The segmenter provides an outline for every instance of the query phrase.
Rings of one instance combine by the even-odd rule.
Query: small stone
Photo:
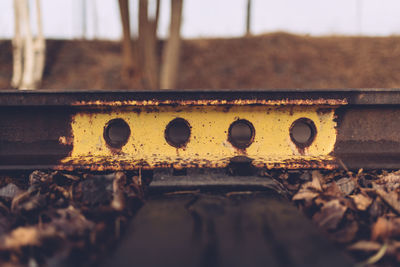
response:
[[[304,172],[299,176],[300,180],[305,181],[310,181],[312,180],[312,176],[311,173],[312,172],[306,171]]]
[[[0,198],[1,198],[5,200],[11,200],[17,195],[21,193],[22,191],[19,187],[14,184],[11,183],[1,188],[0,189]]]
[[[355,182],[350,178],[343,178],[339,180],[336,183],[343,194],[347,196],[348,195],[352,193],[356,186]]]
[[[104,205],[108,205],[112,201],[113,195],[113,178],[106,175],[96,175],[88,178],[82,181],[75,187],[74,192],[74,198],[81,202],[83,204],[90,206]]]

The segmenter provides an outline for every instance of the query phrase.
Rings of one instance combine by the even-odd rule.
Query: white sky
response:
[[[317,35],[341,34],[350,35],[389,35],[400,34],[400,0],[253,0],[252,32],[256,34],[278,31],[286,31],[294,33]],[[184,0],[184,7],[182,33],[185,38],[210,37],[226,37],[243,35],[245,30],[245,12],[246,0]],[[81,38],[84,34],[82,0],[41,0],[42,6],[45,37],[50,38]],[[121,35],[121,30],[117,0],[87,0],[86,15],[87,26],[85,37],[90,38],[119,39]],[[10,38],[13,33],[13,0],[0,0],[0,38]],[[169,0],[160,0],[162,5],[159,30],[160,36],[165,37],[168,30],[169,12]],[[138,0],[129,0],[134,17],[137,12]],[[137,25],[136,21],[132,19],[133,31]],[[33,5],[35,0],[30,0]]]

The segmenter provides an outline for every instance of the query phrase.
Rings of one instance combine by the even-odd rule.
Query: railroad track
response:
[[[352,265],[351,261],[322,237],[285,198],[285,188],[271,178],[257,176],[265,169],[353,169],[400,168],[400,89],[369,89],[362,90],[307,91],[299,90],[273,91],[161,91],[143,92],[111,91],[85,92],[81,91],[55,92],[42,90],[22,92],[4,91],[0,93],[0,171],[47,169],[66,171],[90,171],[95,172],[132,171],[151,180],[148,201],[138,212],[118,249],[109,260],[121,265],[135,261],[143,266],[175,265],[196,266],[263,266],[267,261],[272,266],[291,266]],[[182,195],[181,190],[196,190]],[[153,251],[159,257],[148,257]]]
[[[73,170],[82,169],[91,171],[153,169],[166,168],[178,169],[201,168],[226,168],[231,162],[247,160],[256,168],[275,168],[298,169],[310,168],[333,169],[345,166],[352,169],[363,168],[400,168],[400,119],[400,90],[378,89],[364,90],[307,91],[297,90],[275,91],[182,91],[130,92],[116,91],[86,92],[78,91],[62,92],[40,91],[25,92],[5,91],[0,93],[0,169],[44,169]]]

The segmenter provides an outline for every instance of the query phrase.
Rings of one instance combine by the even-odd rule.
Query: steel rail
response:
[[[232,162],[245,160],[256,168],[312,168],[331,169],[345,167],[350,169],[365,168],[383,168],[394,169],[400,166],[400,89],[357,89],[313,90],[293,89],[289,90],[217,90],[109,91],[53,91],[49,90],[27,91],[1,91],[0,96],[0,169],[4,170],[48,168],[66,170],[84,169],[93,171],[171,168],[175,169],[190,168],[224,168]]]
[[[174,101],[178,102],[188,100],[235,100],[240,99],[245,100],[258,99],[281,100],[317,100],[322,98],[327,99],[340,99],[351,105],[396,105],[400,104],[400,89],[394,88],[391,89],[369,88],[367,89],[335,89],[325,90],[291,89],[270,89],[232,90],[228,89],[214,90],[164,90],[152,91],[130,90],[66,90],[62,91],[58,90],[45,90],[45,89],[30,91],[2,90],[0,94],[0,106],[76,106],[76,105],[85,106],[106,105],[115,102],[119,102],[129,104],[129,101],[141,101],[152,100],[167,104]]]

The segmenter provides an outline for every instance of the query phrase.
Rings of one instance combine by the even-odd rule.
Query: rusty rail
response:
[[[353,89],[326,91],[317,90],[251,91],[191,91],[187,90],[146,92],[140,91],[79,91],[57,92],[43,90],[28,92],[4,91],[0,93],[0,170],[52,168],[67,170],[83,169],[100,171],[121,169],[196,168],[224,168],[233,161],[249,161],[255,168],[316,168],[329,169],[345,167],[352,169],[363,168],[400,168],[400,89]]]

